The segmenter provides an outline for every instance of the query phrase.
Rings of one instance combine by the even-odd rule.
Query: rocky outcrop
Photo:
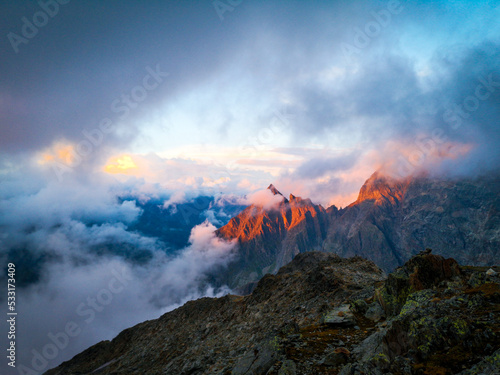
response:
[[[412,374],[495,374],[500,372],[500,362],[498,356],[500,345],[500,279],[494,275],[487,276],[485,267],[459,267],[453,259],[446,259],[430,254],[422,254],[413,258],[406,264],[388,277],[384,285],[375,292],[375,300],[386,308],[386,320],[377,332],[356,346],[351,363],[345,366],[339,374],[346,375],[363,373],[376,374],[393,373]]]
[[[349,206],[353,206],[368,201],[372,201],[377,205],[381,205],[387,202],[393,205],[398,205],[404,198],[409,185],[413,179],[409,178],[401,180],[397,180],[382,173],[377,171],[367,180],[361,188],[356,201]]]
[[[376,297],[387,314],[392,315],[399,313],[409,295],[418,291],[435,287],[441,282],[445,280],[449,280],[453,277],[461,275],[458,264],[454,259],[445,259],[438,255],[431,254],[431,250],[429,249],[409,260],[404,266],[397,269],[392,273],[388,277],[383,288],[377,291]]]
[[[358,198],[354,203],[342,210],[330,221],[327,238],[324,243],[323,251],[331,251],[343,256],[359,255],[372,260],[388,273],[427,247],[435,249],[444,257],[451,257],[463,264],[486,265],[493,264],[500,256],[500,175],[472,179],[443,180],[422,176],[396,180],[376,172],[366,182],[361,189]]]
[[[205,298],[190,302],[156,320],[145,322],[122,332],[114,340],[99,343],[47,373],[47,375],[98,374],[256,374],[260,375],[311,374],[415,374],[495,374],[499,372],[500,328],[500,280],[498,267],[493,267],[494,274],[483,267],[459,267],[454,260],[435,255],[428,251],[416,256],[387,278],[382,271],[371,262],[358,257],[344,259],[333,254],[310,252],[298,255],[275,275],[268,274],[261,279],[252,294],[243,297],[230,295],[216,299]],[[403,295],[398,301],[399,309],[383,310],[395,295]]]

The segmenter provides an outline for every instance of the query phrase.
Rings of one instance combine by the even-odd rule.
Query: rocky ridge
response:
[[[497,374],[500,367],[500,268],[460,267],[456,261],[432,254],[429,250],[418,255],[387,277],[373,262],[357,257],[346,259],[333,254],[314,252],[299,254],[275,275],[268,274],[260,280],[252,294],[244,296],[228,295],[219,299],[204,298],[191,302],[155,320],[145,322],[122,332],[113,340],[99,343],[50,371],[46,375],[97,374],[290,374],[463,374]]]

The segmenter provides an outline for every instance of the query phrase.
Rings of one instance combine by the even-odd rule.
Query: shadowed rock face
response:
[[[218,299],[204,298],[190,302],[158,319],[145,322],[122,332],[113,340],[99,343],[52,370],[46,375],[99,374],[173,374],[177,375],[198,374],[255,374],[259,375],[306,374],[430,374],[494,374],[500,367],[500,277],[484,268],[458,266],[455,261],[428,253],[417,255],[388,278],[373,262],[358,257],[347,259],[329,253],[310,252],[298,255],[275,275],[268,274],[261,279],[252,294],[242,297],[229,295]],[[395,296],[399,296],[398,309],[385,312],[382,307],[390,305]]]
[[[403,180],[395,180],[376,171],[361,188],[357,201],[339,211],[334,205],[326,210],[308,200],[290,195],[290,200],[284,200],[276,209],[267,211],[255,206],[250,206],[219,230],[218,235],[227,239],[238,239],[239,247],[237,260],[224,275],[223,282],[235,288],[257,280],[265,273],[274,272],[291,260],[294,255],[305,251],[316,250],[335,253],[345,257],[358,255],[372,260],[388,273],[427,247],[438,249],[441,255],[454,258],[461,263],[477,265],[492,265],[500,256],[500,180],[498,176],[469,180],[443,181],[422,176]],[[280,194],[272,184],[269,188],[275,194]]]

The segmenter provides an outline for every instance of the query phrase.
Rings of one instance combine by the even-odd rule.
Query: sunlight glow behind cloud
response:
[[[137,171],[129,171],[138,169],[137,165],[134,162],[130,155],[123,155],[119,157],[112,158],[104,168],[105,172],[112,174],[122,173],[125,174],[135,173]]]
[[[69,166],[73,165],[76,160],[75,146],[71,144],[66,142],[56,142],[52,147],[41,152],[38,158],[38,164],[49,164],[55,162],[59,162],[65,164]]]

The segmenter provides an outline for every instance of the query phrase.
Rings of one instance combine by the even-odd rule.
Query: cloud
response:
[[[0,142],[2,150],[36,149],[48,145],[61,136],[73,142],[78,142],[83,138],[82,131],[94,129],[103,118],[110,118],[121,127],[119,131],[109,134],[106,141],[112,145],[129,143],[138,130],[134,120],[143,115],[162,98],[173,95],[191,81],[203,80],[203,73],[217,70],[223,58],[219,52],[225,49],[224,43],[214,44],[209,49],[203,48],[199,35],[212,38],[222,37],[228,42],[235,37],[219,35],[216,27],[220,22],[217,16],[206,17],[213,9],[212,4],[198,4],[199,11],[193,11],[192,4],[162,4],[137,7],[132,4],[123,4],[119,7],[93,2],[92,7],[87,4],[70,3],[60,7],[59,14],[26,45],[21,44],[19,54],[14,52],[7,38],[1,39],[2,50],[8,51],[0,65],[5,77],[0,88],[0,92],[9,93],[9,103],[5,103],[0,122],[3,136]],[[142,84],[148,66],[154,67],[159,63],[166,72],[172,70],[176,73],[148,95],[147,100],[138,102],[132,99],[129,116],[121,120],[121,114],[113,112],[112,105],[115,100],[122,101],[122,95],[130,96],[134,87]],[[41,8],[36,4],[11,4],[2,15],[2,28],[6,36],[10,31],[21,35],[22,17],[30,19]],[[185,58],[184,54],[174,53],[183,42],[194,46],[189,59],[195,63],[196,57],[203,58],[204,64],[193,63],[190,68],[184,67]],[[174,37],[184,22],[192,23],[191,31],[180,38]],[[133,48],[122,49],[116,41],[128,39]],[[146,29],[139,21],[145,17],[151,21]],[[37,61],[37,68],[33,70],[32,61]],[[166,38],[158,38],[161,34],[170,36]],[[160,49],[156,42],[162,40]]]
[[[203,214],[210,223],[215,226],[219,227],[223,226],[223,222],[216,218],[216,212],[212,210],[205,210]]]
[[[121,172],[117,178],[134,177],[148,181],[159,175],[178,191],[185,187],[237,192],[240,177],[257,186],[267,184],[270,178],[297,168],[304,178],[316,178],[328,168],[318,160],[311,161],[310,171],[306,152],[293,159],[267,154],[268,149],[329,147],[334,150],[355,148],[361,159],[364,150],[379,150],[391,139],[407,143],[423,133],[430,135],[435,127],[443,128],[450,142],[477,144],[461,168],[472,173],[480,166],[491,169],[498,164],[496,121],[499,115],[497,90],[454,129],[443,117],[451,104],[461,105],[475,91],[479,78],[498,73],[498,6],[489,1],[467,2],[404,3],[402,13],[393,15],[388,25],[348,62],[342,51],[343,43],[353,44],[357,29],[363,30],[374,14],[387,8],[387,1],[305,5],[299,2],[280,4],[257,1],[243,5],[221,24],[211,4],[180,3],[151,4],[147,6],[100,4],[91,9],[83,4],[68,4],[44,31],[26,45],[22,54],[7,54],[0,64],[6,78],[0,88],[2,152],[6,157],[49,149],[63,140],[74,147],[87,138],[82,132],[95,130],[102,118],[109,118],[118,126],[82,163],[82,173],[96,166],[102,168],[111,157],[110,171]],[[146,67],[158,64],[172,74],[143,101],[130,108],[130,114],[125,120],[111,110],[111,104],[140,84],[147,73]],[[33,14],[39,6],[22,7],[13,3],[3,15],[6,30],[19,30],[21,17]],[[292,116],[289,124],[274,132],[269,120],[273,113],[286,107]],[[185,150],[176,162],[169,155],[170,165],[155,159],[161,152],[173,154],[175,149]],[[227,154],[222,158],[208,152],[201,163],[196,152],[210,148]],[[124,34],[130,36],[131,49],[119,47]],[[145,17],[150,20],[146,29],[138,20]],[[190,45],[189,51],[180,52],[179,45]],[[188,28],[181,36],[176,31],[180,26]],[[89,35],[88,24],[97,25]],[[248,155],[248,149],[255,150],[258,155]],[[99,26],[104,18],[108,27]]]
[[[186,195],[184,191],[176,191],[170,198],[164,202],[163,207],[164,209],[168,209],[173,205],[175,209],[175,204],[187,202],[186,201]]]
[[[243,200],[249,205],[253,205],[261,207],[265,210],[270,210],[275,208],[279,206],[283,202],[285,198],[283,196],[278,194],[274,195],[269,189],[264,189],[251,194]]]
[[[23,324],[18,324],[18,363],[32,368],[33,349],[42,353],[45,346],[52,343],[49,335],[65,331],[65,326],[70,322],[76,323],[81,331],[54,359],[48,361],[47,368],[54,366],[103,339],[111,339],[120,331],[143,320],[155,318],[191,299],[207,296],[219,296],[230,291],[223,287],[214,288],[206,280],[206,275],[216,267],[224,266],[233,259],[234,243],[223,241],[214,235],[215,227],[208,221],[192,229],[188,246],[173,253],[167,249],[160,239],[130,229],[144,211],[132,198],[119,199],[119,195],[125,190],[130,196],[133,189],[102,173],[85,176],[74,175],[62,183],[55,181],[34,165],[27,163],[26,169],[8,173],[0,185],[0,258],[3,264],[14,261],[17,272],[18,310],[23,316]],[[117,273],[126,280],[126,284],[111,284]],[[217,208],[222,211],[225,207],[222,203]],[[0,326],[6,329],[4,320]]]
[[[354,71],[333,78],[336,84],[327,86],[323,82],[311,80],[297,84],[291,92],[291,111],[297,116],[292,124],[298,147],[280,150],[303,156],[302,163],[293,171],[284,171],[275,180],[277,186],[297,194],[308,196],[325,204],[347,205],[356,194],[363,182],[377,169],[381,168],[397,177],[404,177],[424,171],[440,177],[473,176],[497,171],[500,163],[500,153],[496,145],[500,142],[497,121],[500,115],[500,45],[487,40],[479,40],[474,44],[449,47],[435,52],[425,60],[425,74],[422,74],[422,62],[404,55],[391,53],[378,54],[374,51],[363,51],[363,63],[356,62]],[[319,152],[305,151],[303,145],[308,140],[317,144],[345,145],[336,154],[326,146]]]
[[[207,221],[193,229],[189,239],[190,245],[177,256],[169,261],[163,271],[158,277],[154,279],[154,282],[161,286],[159,293],[153,297],[153,303],[159,306],[166,306],[173,303],[180,303],[186,296],[196,292],[202,287],[208,287],[203,282],[203,277],[216,266],[226,266],[233,258],[233,250],[236,244],[235,242],[228,242],[217,237],[215,234],[216,227]]]
[[[316,158],[310,159],[303,163],[296,169],[295,173],[297,177],[302,178],[317,178],[321,177],[330,172],[340,171],[350,169],[356,161],[357,155],[349,154],[351,155],[345,155],[333,158]]]
[[[26,247],[33,251],[49,252],[61,256],[68,256],[75,247],[81,252],[90,251],[91,247],[106,241],[132,245],[151,250],[155,248],[153,240],[141,239],[126,230],[127,226],[133,223],[142,212],[133,201],[119,201],[112,191],[112,186],[91,178],[86,182],[70,180],[65,184],[44,180],[42,176],[29,178],[22,174],[9,177],[0,189],[0,225],[0,234],[3,239],[0,248],[4,253],[12,249]],[[27,186],[16,191],[14,187],[20,186],[23,182],[27,182]]]
[[[309,197],[314,201],[327,207],[333,204],[339,207],[344,207],[355,201],[360,188],[373,172],[378,170],[396,178],[405,178],[409,176],[416,176],[426,172],[438,177],[455,176],[463,166],[464,160],[474,151],[476,146],[470,143],[454,143],[441,138],[433,138],[424,134],[414,140],[391,141],[380,143],[377,149],[368,149],[334,157],[327,156],[319,157],[314,153],[294,173],[284,173],[276,179],[276,184],[279,188],[304,197]]]
[[[216,266],[223,266],[230,261],[234,243],[228,243],[216,238],[213,232],[215,228],[207,222],[193,229],[190,239],[191,244],[172,259],[159,252],[155,253],[154,259],[145,264],[139,265],[125,261],[119,257],[101,258],[86,256],[85,261],[77,265],[67,262],[48,263],[45,267],[46,276],[42,282],[18,291],[18,310],[23,318],[23,324],[18,324],[18,364],[33,368],[32,363],[34,356],[33,350],[43,354],[46,346],[54,343],[51,338],[64,332],[68,323],[77,326],[78,335],[69,338],[63,349],[59,348],[56,358],[48,358],[45,370],[58,364],[99,341],[112,339],[122,330],[145,320],[156,318],[190,300],[205,296],[216,297],[230,292],[227,288],[215,288],[204,282],[204,275]],[[17,272],[23,272],[18,268]]]

